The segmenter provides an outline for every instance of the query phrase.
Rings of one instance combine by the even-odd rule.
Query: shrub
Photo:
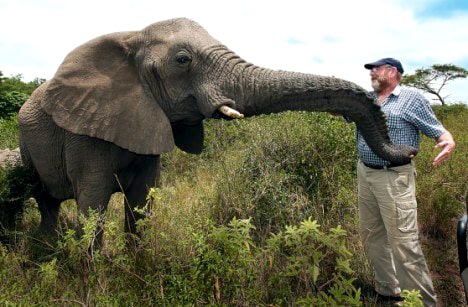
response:
[[[18,165],[13,167],[8,167],[4,169],[0,168],[0,241],[5,239],[6,234],[15,227],[17,219],[20,218],[25,206],[25,201],[31,197],[33,193],[33,190],[37,188],[38,180],[35,171],[22,165]]]
[[[300,305],[311,306],[360,306],[360,291],[353,286],[353,271],[350,266],[352,254],[346,246],[346,232],[341,227],[331,228],[329,234],[322,232],[318,223],[310,219],[302,221],[299,227],[293,226],[286,227],[286,231],[273,235],[268,239],[264,254],[266,257],[263,263],[268,263],[267,268],[268,299],[275,304],[284,305],[297,301]]]
[[[355,207],[354,200],[355,191],[354,174],[356,159],[354,147],[354,127],[327,114],[313,113],[288,112],[274,117],[262,116],[246,123],[241,133],[248,129],[251,136],[248,146],[241,135],[239,142],[234,138],[219,136],[215,139],[233,139],[232,145],[218,156],[222,166],[217,169],[217,200],[214,206],[214,215],[221,224],[235,217],[246,219],[251,217],[262,238],[270,232],[278,230],[286,225],[295,224],[311,215],[326,227],[333,226],[328,224],[329,216],[333,215],[336,219],[344,222],[354,214]],[[232,129],[225,129],[229,134]]]
[[[432,167],[432,161],[441,150],[434,148],[434,141],[424,136],[420,152],[415,159],[418,173],[417,180],[417,197],[422,231],[444,239],[453,237],[453,221],[458,219],[466,210],[466,192],[468,189],[468,172],[466,172],[468,145],[468,134],[465,133],[466,127],[466,118],[468,118],[468,108],[464,105],[452,105],[448,106],[442,106],[435,108],[436,115],[440,118],[446,129],[452,132],[454,138],[457,145],[449,160],[437,167]]]
[[[196,252],[193,263],[193,267],[195,282],[200,288],[200,292],[204,293],[208,302],[225,304],[244,305],[249,302],[258,302],[261,297],[255,286],[255,280],[259,275],[256,256],[256,248],[252,240],[250,232],[253,228],[249,220],[240,220],[234,219],[226,226],[213,227],[206,236],[199,236],[195,246]],[[213,292],[213,296],[206,295]]]
[[[10,92],[0,93],[0,118],[7,119],[13,115],[18,113],[19,110],[23,104],[29,97],[29,95],[22,92],[16,91],[12,91]]]

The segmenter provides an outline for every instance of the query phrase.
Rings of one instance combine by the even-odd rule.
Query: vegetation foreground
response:
[[[124,195],[115,194],[106,214],[104,245],[101,250],[90,252],[88,248],[98,216],[90,212],[90,218],[78,217],[74,201],[67,201],[62,205],[60,234],[57,240],[52,241],[35,233],[39,220],[39,213],[34,200],[27,200],[14,230],[4,231],[0,248],[0,304],[6,306],[55,305],[115,306],[152,305],[206,305],[275,306],[294,305],[317,306],[379,306],[369,290],[372,286],[372,271],[367,261],[358,236],[355,171],[354,127],[340,118],[321,113],[288,112],[280,114],[233,121],[207,121],[206,126],[206,148],[200,156],[186,154],[178,150],[162,156],[162,187],[152,189],[148,196],[145,220],[139,225],[143,234],[137,249],[126,249],[123,230]],[[457,148],[451,159],[438,168],[432,168],[431,162],[437,151],[432,140],[423,138],[421,151],[415,159],[418,172],[417,184],[421,240],[440,300],[446,306],[462,306],[465,300],[459,275],[455,236],[457,220],[466,212],[468,149],[467,123],[468,109],[462,105],[435,108],[439,118],[452,133],[457,143]],[[11,196],[18,185],[27,183],[28,173],[0,171],[0,221],[9,224],[5,220],[20,211],[5,205],[16,206],[21,195]],[[0,148],[18,146],[15,118],[0,121]],[[82,219],[85,235],[79,239],[73,234],[77,219]],[[407,292],[408,300],[418,306],[417,292]]]

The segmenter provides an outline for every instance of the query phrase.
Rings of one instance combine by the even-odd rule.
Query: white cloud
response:
[[[162,2],[153,0],[115,1],[82,0],[78,1],[50,0],[28,0],[18,1],[0,0],[0,27],[7,30],[0,35],[0,70],[6,75],[22,73],[28,80],[36,77],[51,78],[59,65],[69,51],[86,41],[103,34],[120,31],[139,30],[154,22],[170,18],[185,17],[195,20],[208,30],[212,35],[248,61],[264,67],[335,76],[351,80],[369,89],[368,73],[363,69],[363,64],[384,57],[391,56],[401,59],[408,74],[416,69],[438,63],[451,63],[461,66],[467,63],[468,37],[468,14],[455,16],[449,19],[424,19],[416,15],[422,1],[409,2],[389,0],[376,2],[370,0],[358,1],[334,0],[315,2],[304,0],[268,1],[241,0],[225,2],[218,0],[183,0]],[[468,94],[462,87],[468,88],[468,81],[462,80],[460,85],[453,87],[452,99],[468,101]]]

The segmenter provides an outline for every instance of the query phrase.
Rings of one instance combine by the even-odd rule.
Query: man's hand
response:
[[[444,161],[449,158],[452,152],[455,147],[455,143],[452,136],[450,132],[449,133],[448,131],[443,134],[437,139],[437,144],[434,146],[437,148],[442,148],[442,151],[437,155],[432,164],[433,166],[437,166],[438,165]]]

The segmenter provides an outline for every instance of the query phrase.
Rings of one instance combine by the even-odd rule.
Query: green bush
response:
[[[457,145],[449,160],[446,161],[438,167],[432,167],[432,161],[441,150],[434,148],[436,142],[424,136],[420,152],[415,159],[418,173],[417,178],[417,195],[422,231],[444,239],[453,237],[453,220],[457,220],[466,210],[466,199],[468,188],[468,172],[466,171],[468,146],[468,135],[466,132],[466,127],[468,115],[468,107],[465,105],[449,105],[451,106],[436,107],[435,112],[446,128],[452,133]]]
[[[289,224],[295,224],[312,215],[326,227],[336,225],[336,220],[345,222],[354,212],[354,200],[355,190],[354,175],[356,160],[354,145],[354,126],[327,114],[313,113],[289,112],[272,116],[262,116],[246,123],[243,130],[249,129],[250,140],[247,144],[242,137],[238,140],[220,135],[216,139],[233,139],[232,144],[220,155],[223,165],[217,172],[217,194],[218,200],[214,205],[214,216],[220,218],[218,222],[223,223],[235,217],[244,218],[252,217],[256,227],[263,237]],[[333,225],[329,225],[329,215],[336,216]],[[226,133],[232,133],[232,129],[227,128]]]
[[[32,81],[26,83],[22,81],[23,77],[21,74],[15,76],[9,77],[4,77],[0,70],[0,119],[7,119],[13,115],[17,114],[20,108],[23,104],[29,97],[36,88],[46,81],[45,79],[36,78]]]
[[[277,305],[285,305],[295,302],[307,306],[360,306],[360,291],[353,286],[353,271],[349,265],[353,255],[346,246],[346,232],[340,226],[330,229],[329,234],[322,232],[318,223],[310,219],[302,221],[299,227],[288,226],[285,231],[271,236],[267,241],[264,253],[268,261],[267,280],[268,297]]]
[[[32,198],[33,190],[37,188],[38,180],[35,171],[22,165],[18,165],[13,167],[0,168],[0,241],[4,240],[9,231],[13,230],[25,207],[25,201],[31,197]]]
[[[8,251],[0,243],[0,282],[0,303],[37,305],[48,304],[59,305],[74,302],[89,305],[152,305],[156,302],[160,305],[254,305],[258,306],[295,304],[300,305],[336,305],[359,306],[359,290],[353,286],[353,272],[349,265],[352,255],[346,248],[345,232],[340,228],[331,229],[329,233],[320,231],[317,223],[311,220],[303,221],[299,227],[293,226],[277,234],[272,234],[265,246],[258,246],[253,241],[251,232],[254,228],[249,220],[233,220],[226,226],[211,226],[195,229],[189,225],[180,225],[190,232],[190,253],[156,254],[145,238],[136,254],[130,253],[123,245],[120,250],[110,245],[91,252],[88,247],[93,236],[98,214],[91,213],[89,219],[84,220],[84,236],[79,240],[71,229],[60,238],[54,253],[34,266],[27,266],[25,273],[17,275],[17,271],[24,270],[24,251]],[[140,225],[146,228],[145,235],[158,230],[153,227],[150,217]],[[123,238],[126,234],[119,232],[107,235]],[[173,245],[180,245],[175,240]]]
[[[26,94],[21,92],[15,91],[10,92],[0,93],[0,118],[7,119],[13,115],[17,114],[19,110],[23,104],[30,96]]]
[[[253,228],[249,220],[240,220],[234,219],[226,226],[212,227],[209,233],[202,235],[198,234],[195,247],[196,251],[193,263],[193,274],[195,283],[202,294],[215,293],[211,296],[205,297],[208,302],[239,305],[244,305],[249,302],[259,302],[261,298],[261,294],[255,286],[255,279],[259,276],[257,253],[256,248],[252,240],[250,232]]]
[[[419,290],[414,290],[410,291],[406,289],[404,289],[401,296],[405,299],[404,304],[401,306],[410,307],[423,307],[422,297]]]

